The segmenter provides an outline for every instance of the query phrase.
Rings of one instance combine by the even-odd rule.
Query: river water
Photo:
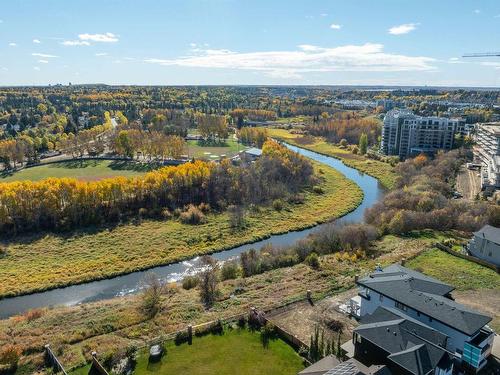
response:
[[[117,277],[26,295],[0,300],[0,318],[5,318],[22,313],[30,309],[60,305],[68,306],[88,302],[101,300],[136,293],[141,289],[141,283],[147,272],[154,272],[161,280],[176,281],[181,280],[184,276],[196,273],[199,265],[199,257],[190,260],[152,268],[146,271],[140,271]],[[384,189],[375,178],[371,177],[345,165],[340,160],[293,146],[286,145],[291,149],[309,158],[334,168],[356,183],[362,189],[364,196],[362,203],[353,211],[337,220],[353,222],[362,222],[364,210],[378,201],[384,193]],[[240,246],[213,254],[213,257],[221,261],[235,258],[242,252],[253,248],[258,249],[264,245],[269,244],[279,246],[290,245],[312,233],[327,224],[323,224],[312,228],[272,236],[267,239],[250,244]]]

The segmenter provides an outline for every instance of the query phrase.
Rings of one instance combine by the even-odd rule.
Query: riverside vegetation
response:
[[[362,198],[362,192],[356,184],[331,168],[314,164],[314,173],[311,165],[309,177],[315,179],[315,185],[304,186],[300,191],[274,200],[274,205],[252,205],[240,210],[234,203],[228,210],[218,211],[212,209],[207,212],[209,205],[205,204],[200,208],[192,206],[183,211],[168,211],[172,215],[161,220],[147,218],[146,213],[120,225],[89,228],[61,234],[49,233],[25,235],[3,241],[4,250],[0,260],[0,296],[10,296],[108,277],[171,262],[201,254],[218,251],[261,239],[269,235],[300,229],[341,216],[357,207]],[[265,153],[284,152],[282,148],[271,142],[265,149]],[[198,225],[189,224],[189,212],[194,213],[196,220],[204,218]],[[273,156],[262,159],[262,163],[272,163]],[[286,155],[296,155],[287,151]]]
[[[389,189],[393,188],[397,179],[397,173],[395,172],[393,164],[369,158],[363,155],[355,154],[347,148],[347,144],[343,146],[327,142],[324,138],[316,136],[306,135],[302,133],[298,133],[288,129],[278,128],[267,128],[269,136],[278,140],[316,152],[321,154],[339,159],[347,165],[378,179],[383,186]]]

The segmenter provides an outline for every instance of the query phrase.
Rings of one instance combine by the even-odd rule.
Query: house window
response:
[[[407,311],[407,306],[399,302],[396,302],[395,305],[395,307],[401,310],[406,311]]]
[[[432,322],[433,321],[432,317],[429,317],[429,322]]]
[[[417,312],[417,316],[421,317],[420,316],[420,312]]]
[[[379,301],[382,302],[383,302],[383,296],[381,293],[379,296]]]

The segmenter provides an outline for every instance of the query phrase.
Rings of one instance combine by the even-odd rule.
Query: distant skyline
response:
[[[302,85],[470,86],[500,87],[500,57],[462,59],[463,53],[500,51],[500,2],[496,0],[346,0],[342,1],[328,0],[251,0],[140,0],[18,0],[5,2],[0,10],[0,85],[30,85],[100,83],[108,84],[183,85]]]

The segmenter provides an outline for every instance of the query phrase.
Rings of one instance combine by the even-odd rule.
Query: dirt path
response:
[[[479,172],[475,170],[470,170],[463,166],[462,166],[456,180],[456,190],[460,192],[463,195],[464,199],[470,200],[474,200],[476,196],[480,191],[480,178],[478,175]]]

